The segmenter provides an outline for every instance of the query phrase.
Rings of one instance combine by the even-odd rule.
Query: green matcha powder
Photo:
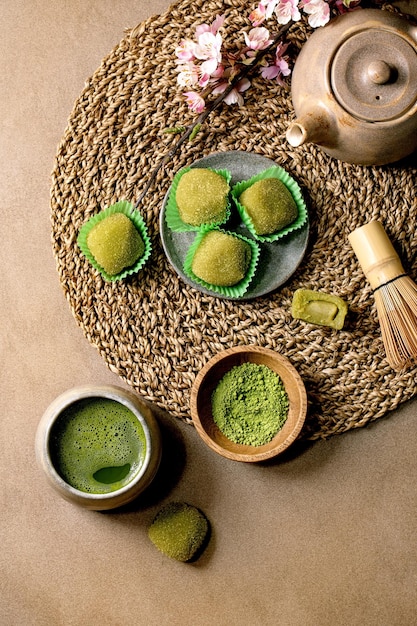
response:
[[[232,441],[239,444],[257,446],[269,443],[284,424],[287,418],[289,402],[288,397],[281,379],[273,370],[266,366],[250,362],[246,362],[233,368],[223,376],[212,395],[212,411],[214,420],[218,427],[225,436]]]

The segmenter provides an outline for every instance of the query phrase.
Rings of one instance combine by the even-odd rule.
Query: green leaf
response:
[[[171,134],[179,134],[185,132],[186,128],[187,127],[181,126],[177,126],[175,127],[167,128],[163,130],[164,133]]]
[[[200,130],[201,128],[201,124],[196,124],[191,133],[189,139],[189,141],[193,141],[196,136]]]

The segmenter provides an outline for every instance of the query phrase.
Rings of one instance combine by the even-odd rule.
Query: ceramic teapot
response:
[[[379,9],[360,9],[340,16],[314,32],[303,46],[294,66],[291,90],[296,119],[287,129],[286,138],[290,145],[296,147],[308,142],[316,143],[329,155],[346,162],[367,165],[381,165],[395,162],[412,153],[417,147],[417,26],[413,25],[402,16]]]

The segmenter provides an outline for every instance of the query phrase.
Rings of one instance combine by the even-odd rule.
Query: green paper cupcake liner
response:
[[[201,228],[207,226],[213,227],[218,226],[227,222],[230,216],[231,208],[229,197],[228,198],[225,218],[219,221],[194,226],[186,223],[181,219],[176,201],[176,193],[179,182],[183,175],[191,169],[191,167],[184,167],[174,177],[169,193],[167,203],[165,209],[165,217],[166,223],[169,229],[176,232],[196,232]],[[210,170],[222,176],[227,182],[230,188],[231,176],[231,171],[223,169],[204,168]]]
[[[208,290],[222,295],[231,298],[237,299],[243,296],[247,290],[255,274],[259,258],[260,252],[258,244],[253,240],[242,235],[215,227],[208,226],[200,229],[193,242],[189,248],[185,257],[183,267],[185,274],[193,281]],[[194,255],[199,245],[206,234],[212,230],[216,230],[236,237],[246,242],[250,245],[252,254],[249,266],[245,276],[240,282],[233,286],[227,287],[210,284],[196,276],[192,270],[191,266]]]
[[[121,280],[128,276],[138,272],[144,265],[150,256],[152,248],[146,225],[140,213],[135,209],[134,205],[127,201],[119,201],[90,218],[81,228],[77,240],[78,246],[94,268],[98,270],[105,280],[113,282]],[[144,252],[134,265],[126,268],[120,273],[115,275],[108,274],[97,262],[89,249],[87,241],[88,235],[94,226],[101,221],[114,213],[123,213],[131,220],[139,233],[144,243],[145,247]]]
[[[234,202],[243,222],[253,237],[258,240],[264,242],[271,242],[276,241],[297,230],[306,223],[308,216],[306,205],[299,186],[297,182],[282,168],[278,166],[273,166],[250,178],[250,179],[236,183],[233,187],[231,193]],[[297,206],[298,214],[297,219],[283,229],[269,235],[257,235],[251,219],[245,209],[240,203],[238,199],[243,192],[256,182],[269,178],[277,178],[288,188]]]

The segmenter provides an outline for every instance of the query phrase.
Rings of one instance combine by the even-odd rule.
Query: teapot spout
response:
[[[290,146],[297,147],[307,143],[314,143],[320,145],[327,145],[332,142],[332,129],[329,115],[323,110],[318,113],[308,113],[296,119],[288,128],[286,132],[286,138]]]

